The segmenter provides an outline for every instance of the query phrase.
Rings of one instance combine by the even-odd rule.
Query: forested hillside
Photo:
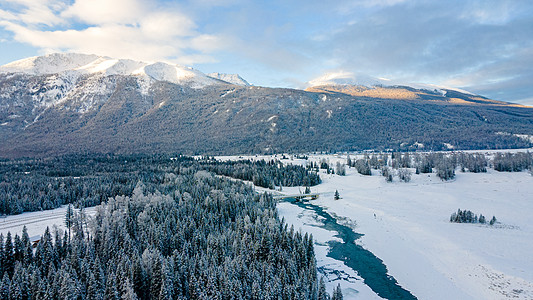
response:
[[[128,154],[135,153],[174,153],[212,155],[323,151],[333,152],[371,149],[416,150],[523,148],[532,146],[529,137],[533,135],[533,108],[490,101],[473,101],[469,95],[448,91],[445,96],[428,91],[422,96],[411,99],[398,99],[383,93],[379,98],[328,91],[309,91],[256,87],[246,87],[224,84],[197,89],[164,81],[156,81],[147,89],[136,76],[81,77],[75,87],[58,85],[55,75],[38,76],[0,75],[0,149],[0,157],[43,157],[68,153],[107,152]],[[458,101],[464,98],[472,101]]]
[[[70,189],[76,184],[65,185],[64,190],[73,194],[61,201],[80,200],[86,194],[90,199],[116,194],[99,207],[93,222],[88,222],[83,211],[67,218],[69,230],[62,235],[47,229],[34,252],[26,232],[22,236],[0,235],[0,299],[264,299],[317,299],[324,288],[319,289],[312,237],[300,234],[279,220],[273,199],[268,195],[256,195],[250,186],[205,171],[206,163],[186,157],[175,157],[71,156],[41,161],[2,161],[2,187],[11,186],[14,182],[5,180],[15,174],[34,177],[35,188],[28,188],[24,193],[29,196],[55,192],[54,188],[39,190],[57,180],[60,187],[66,179],[73,181],[84,178],[85,187],[75,190]],[[119,189],[107,188],[99,189],[99,182],[106,182],[106,177],[119,183]],[[217,165],[211,159],[209,165]]]

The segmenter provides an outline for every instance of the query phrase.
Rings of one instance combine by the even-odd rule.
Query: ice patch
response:
[[[269,122],[273,120],[273,119],[277,117],[277,115],[274,115],[270,117],[267,119],[267,122]]]

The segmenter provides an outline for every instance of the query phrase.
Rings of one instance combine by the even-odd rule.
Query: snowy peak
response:
[[[76,69],[88,64],[100,58],[95,55],[91,55],[67,53],[63,54],[56,53],[43,56],[32,57],[20,60],[0,66],[0,73],[23,73],[31,75],[40,75],[60,73],[70,70]]]
[[[349,85],[366,86],[370,87],[375,86],[383,86],[390,85],[389,80],[385,79],[380,79],[366,75],[350,72],[342,71],[333,72],[327,73],[308,82],[309,87],[336,85]]]
[[[453,91],[465,94],[475,95],[467,91],[461,89],[430,84],[414,83],[407,83],[395,81],[384,78],[377,78],[363,74],[344,71],[336,71],[327,73],[308,82],[308,88],[331,86],[339,88],[339,86],[356,86],[372,88],[379,87],[385,88],[390,87],[394,87],[399,88],[404,87],[441,93],[444,97],[448,91]]]
[[[232,84],[244,86],[250,86],[250,83],[248,82],[239,75],[238,74],[234,74],[214,73],[209,73],[208,76],[213,78],[227,82]]]
[[[339,93],[359,97],[379,99],[404,100],[421,100],[451,104],[470,105],[518,106],[515,104],[493,100],[477,95],[461,89],[430,84],[412,83],[402,83],[382,78],[377,78],[366,75],[343,71],[338,71],[325,74],[308,82],[308,87],[306,91],[326,94],[331,93]]]
[[[221,82],[212,78],[192,68],[163,62],[149,63],[127,59],[116,59],[103,56],[69,53],[56,53],[43,56],[33,57],[13,62],[0,67],[0,73],[22,73],[32,75],[64,74],[75,75],[97,74],[105,76],[113,75],[134,76],[146,77],[158,81],[166,81],[178,84],[186,84],[195,88],[199,88],[210,85],[217,85]]]

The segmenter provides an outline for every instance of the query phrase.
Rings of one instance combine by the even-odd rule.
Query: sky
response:
[[[296,0],[249,1],[243,0],[200,0],[180,1],[156,0],[1,0],[0,5],[0,65],[23,58],[57,52],[74,52],[148,61],[164,61],[193,67],[203,72],[237,73],[254,85],[273,87],[305,88],[308,82],[326,74],[361,74],[400,83],[421,83],[460,88],[494,99],[533,105],[533,0],[446,0],[338,0],[334,1]]]

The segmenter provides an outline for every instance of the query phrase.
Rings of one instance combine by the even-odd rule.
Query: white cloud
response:
[[[533,97],[529,98],[516,100],[518,101],[515,101],[521,104],[531,106],[533,107]]]
[[[49,26],[55,25],[63,23],[63,21],[57,14],[57,12],[65,8],[66,5],[61,1],[57,0],[43,0],[39,1],[25,0],[4,0],[6,4],[16,8],[20,8],[20,10],[15,13],[11,11],[0,9],[0,19],[21,22],[30,25],[36,25],[41,24]]]
[[[308,82],[308,86],[336,85],[337,84],[341,85],[346,84],[350,84],[370,86],[384,84],[388,84],[389,80],[384,78],[380,78],[380,79],[366,75],[367,74],[356,73],[343,70],[337,70],[333,71],[327,72],[320,76]]]
[[[194,34],[195,23],[187,17],[177,12],[173,13],[163,12],[155,12],[140,19],[140,27],[143,33],[144,34],[154,39],[158,39],[163,40],[177,36],[189,36]]]
[[[131,24],[135,22],[146,13],[147,6],[145,8],[141,1],[135,0],[76,0],[73,5],[64,10],[61,15],[66,18],[75,18],[88,24],[96,25],[101,24],[111,24],[115,23],[124,24]]]
[[[8,9],[0,10],[0,27],[13,33],[15,40],[41,49],[42,52],[51,52],[66,51],[102,55],[148,61],[166,61],[183,64],[193,64],[215,61],[208,54],[224,46],[223,39],[217,36],[196,31],[196,24],[191,18],[173,8],[149,6],[138,0],[77,0],[69,6],[65,1],[51,0],[38,1],[26,0],[7,0],[16,4]],[[62,23],[62,27],[50,27],[34,26],[37,24],[44,24],[49,26]],[[39,10],[42,12],[39,16],[34,13]]]

